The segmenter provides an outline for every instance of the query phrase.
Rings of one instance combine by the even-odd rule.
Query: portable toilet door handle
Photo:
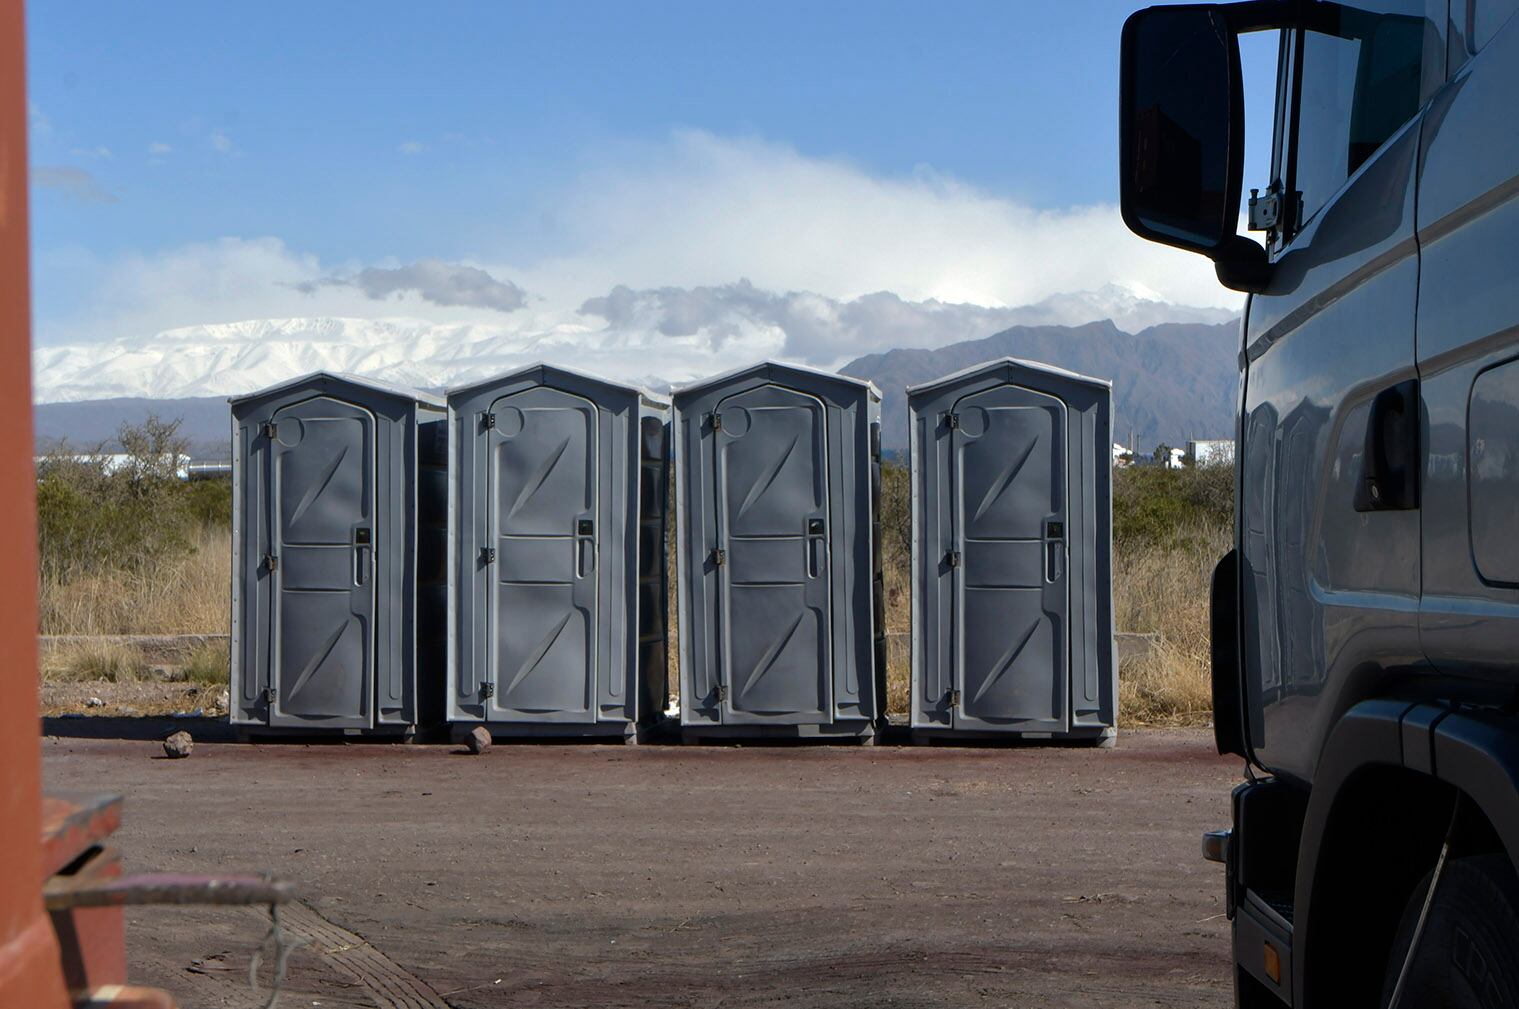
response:
[[[596,555],[595,524],[593,519],[577,519],[576,527],[577,577],[587,577],[594,571],[596,563]]]
[[[367,527],[359,527],[354,529],[354,549],[353,553],[354,571],[354,585],[363,586],[368,582],[373,556],[373,546],[371,536],[371,529]]]
[[[807,520],[808,578],[816,578],[821,576],[826,565],[827,550],[826,531],[826,522],[821,518],[812,518]]]
[[[1064,524],[1059,521],[1047,521],[1045,525],[1046,569],[1046,580],[1051,583],[1058,581],[1064,576],[1065,561]]]

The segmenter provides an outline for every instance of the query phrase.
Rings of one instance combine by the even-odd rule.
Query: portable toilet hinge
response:
[[[961,562],[961,553],[956,550],[949,550],[945,556],[945,564],[951,569],[959,567]]]
[[[727,688],[726,684],[717,684],[713,690],[714,699],[716,703],[721,703],[727,698]]]
[[[493,564],[496,560],[497,552],[495,547],[484,547],[480,549],[480,563],[483,565]]]
[[[959,428],[959,421],[958,414],[951,412],[944,413],[944,424],[947,429],[954,430]]]
[[[278,424],[274,421],[266,421],[262,426],[262,434],[271,441],[276,439],[278,435]]]
[[[946,695],[946,706],[950,709],[958,709],[961,704],[961,691],[958,689],[950,689]]]
[[[263,693],[263,700],[268,706],[273,706],[278,697],[278,690],[274,687],[266,687]]]
[[[720,548],[716,548],[711,551],[710,557],[712,564],[716,567],[722,567],[725,563],[725,551]]]
[[[264,568],[271,573],[276,572],[279,564],[278,557],[272,554],[265,554],[262,559]]]
[[[496,428],[496,415],[492,412],[488,412],[482,415],[482,427],[486,430],[490,430]]]
[[[715,432],[719,432],[723,430],[722,418],[720,414],[713,412],[710,416],[710,423],[711,429]]]
[[[485,682],[480,685],[479,692],[482,700],[491,698],[494,694],[494,684],[490,682]]]

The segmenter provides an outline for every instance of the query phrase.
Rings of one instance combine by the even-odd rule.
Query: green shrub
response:
[[[1234,468],[1227,466],[1197,467],[1169,469],[1158,466],[1135,466],[1114,470],[1114,541],[1121,545],[1167,543],[1200,527],[1211,528],[1232,526],[1234,510]]]
[[[197,524],[215,511],[208,503],[213,493],[193,488],[177,477],[177,469],[187,457],[187,443],[178,434],[179,422],[150,417],[140,425],[123,425],[117,437],[123,451],[113,456],[100,447],[81,452],[64,445],[42,458],[37,467],[37,496],[40,567],[44,576],[69,576],[111,571],[144,573],[163,561],[191,551]]]
[[[184,487],[185,502],[190,519],[202,525],[222,529],[230,529],[232,518],[232,495],[230,478],[221,478],[198,480],[187,483]]]

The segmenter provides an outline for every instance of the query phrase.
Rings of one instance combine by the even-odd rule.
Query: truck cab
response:
[[[1205,839],[1205,852],[1225,862],[1227,907],[1232,923],[1238,1006],[1519,1006],[1519,293],[1519,0],[1255,0],[1155,7],[1133,14],[1124,27],[1120,89],[1121,204],[1125,222],[1139,236],[1211,257],[1221,284],[1247,293],[1239,343],[1235,548],[1218,563],[1213,586],[1213,694],[1217,749],[1246,761],[1246,781],[1234,791],[1232,827]],[[1239,37],[1274,32],[1278,55],[1273,122],[1245,122]],[[1270,177],[1244,180],[1245,130],[1271,130]]]

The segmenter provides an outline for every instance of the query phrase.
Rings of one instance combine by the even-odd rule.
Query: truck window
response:
[[[1419,108],[1425,20],[1425,0],[1387,0],[1326,5],[1301,37],[1301,86],[1295,154],[1295,189],[1300,195],[1300,220],[1307,222],[1373,152],[1417,112]]]

